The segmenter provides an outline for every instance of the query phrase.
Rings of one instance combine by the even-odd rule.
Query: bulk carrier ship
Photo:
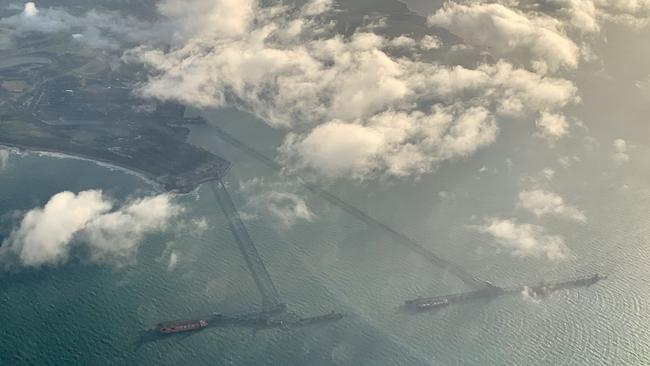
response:
[[[191,321],[177,321],[166,323],[162,323],[158,325],[156,329],[159,333],[164,334],[171,334],[185,332],[195,331],[205,329],[208,325],[208,321],[203,320]]]

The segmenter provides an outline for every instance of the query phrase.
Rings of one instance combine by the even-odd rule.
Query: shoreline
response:
[[[157,181],[153,175],[141,170],[101,159],[80,154],[73,154],[54,149],[40,148],[34,148],[23,145],[0,142],[0,149],[5,149],[16,154],[36,154],[43,156],[61,159],[70,159],[90,162],[94,164],[113,171],[117,170],[137,177],[151,186],[156,192],[169,192],[179,194],[191,193],[192,192],[179,192],[175,190],[166,190],[163,185]],[[195,187],[198,188],[203,182],[202,182]]]

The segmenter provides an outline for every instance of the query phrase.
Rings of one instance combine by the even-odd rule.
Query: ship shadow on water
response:
[[[156,329],[150,329],[146,330],[140,330],[138,338],[135,344],[136,350],[148,344],[166,340],[171,340],[173,339],[180,343],[189,338],[195,335],[197,335],[202,332],[179,333],[173,334],[163,334],[159,333]]]
[[[335,322],[341,320],[345,315],[341,313],[333,312],[321,315],[306,317],[301,317],[292,312],[285,312],[286,305],[282,304],[269,311],[243,314],[235,316],[225,316],[221,314],[215,314],[208,318],[206,327],[185,332],[171,333],[162,333],[158,327],[141,330],[136,345],[136,350],[147,344],[163,340],[171,339],[175,339],[180,342],[194,335],[199,334],[208,329],[223,328],[236,328],[251,329],[253,337],[258,331],[276,329],[285,331],[320,324],[325,324]]]
[[[216,328],[227,328],[232,329],[237,328],[250,330],[252,336],[256,336],[259,331],[274,329],[289,330],[280,326],[265,326],[248,324],[244,324],[232,322],[233,323],[227,323],[221,324],[207,328],[202,331],[198,331],[185,333],[163,334],[154,329],[146,330],[142,330],[139,332],[139,336],[135,344],[137,350],[148,344],[155,343],[159,341],[165,341],[174,340],[179,343],[191,337],[204,333],[203,331],[210,329],[214,330]]]
[[[423,310],[419,310],[405,305],[402,305],[394,307],[395,312],[403,315],[407,315],[411,316],[416,315],[422,315],[426,314],[431,315],[435,315],[441,312],[445,309],[444,307],[434,308],[436,309]]]
[[[139,330],[139,335],[137,341],[135,342],[136,348],[136,349],[140,349],[143,346],[149,343],[155,342],[163,339],[165,337],[162,337],[159,333],[154,330],[141,330],[140,332]]]

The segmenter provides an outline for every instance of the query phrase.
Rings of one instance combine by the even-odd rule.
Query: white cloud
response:
[[[530,14],[496,3],[481,3],[459,4],[455,2],[448,2],[439,10],[428,18],[429,24],[444,27],[464,38],[466,42],[474,46],[487,47],[497,56],[516,57],[522,53],[530,60],[530,64],[537,70],[543,72],[547,70],[554,71],[560,68],[575,69],[579,64],[580,49],[565,33],[560,22],[555,19],[540,13]]]
[[[138,89],[143,96],[164,100],[174,100],[200,107],[234,106],[252,112],[272,126],[288,130],[281,157],[291,169],[308,168],[332,178],[349,177],[356,179],[386,175],[399,176],[419,175],[431,171],[440,161],[469,155],[496,140],[498,117],[533,119],[543,112],[550,116],[559,116],[561,108],[579,101],[576,88],[570,81],[517,68],[506,60],[472,67],[452,66],[392,55],[385,50],[393,46],[426,49],[439,48],[441,41],[429,34],[418,42],[407,36],[388,39],[365,30],[345,37],[333,33],[330,23],[319,16],[331,9],[331,1],[313,0],[300,7],[288,5],[265,5],[257,0],[162,0],[158,6],[160,18],[156,23],[142,22],[137,26],[108,14],[91,12],[77,18],[54,8],[28,10],[0,21],[20,26],[36,26],[37,22],[24,20],[32,16],[44,17],[42,23],[60,19],[68,32],[75,23],[75,40],[104,48],[117,48],[121,39],[146,40],[145,44],[126,53],[123,60],[141,63],[151,68],[151,78]],[[324,154],[342,155],[336,150],[337,143],[345,144],[349,159],[336,160]],[[542,122],[545,129],[559,138],[562,130]],[[545,46],[547,33],[541,32],[540,40]],[[162,38],[167,44],[157,45]],[[531,26],[543,26],[532,21]]]
[[[618,164],[622,164],[626,163],[630,160],[630,156],[628,154],[628,149],[627,142],[624,140],[619,138],[614,141],[612,145],[614,150],[613,160]]]
[[[393,47],[402,48],[411,48],[416,47],[417,43],[413,38],[403,35],[400,36],[393,39],[389,41],[389,45]]]
[[[257,217],[260,213],[268,216],[273,220],[280,223],[283,227],[288,228],[300,221],[313,221],[316,217],[309,208],[304,198],[293,192],[294,186],[285,182],[275,182],[269,183],[261,178],[255,178],[244,182],[240,182],[241,191],[246,196],[246,205],[241,209],[242,217],[251,219]]]
[[[169,195],[162,195],[143,198],[129,202],[115,209],[113,203],[104,197],[101,191],[91,190],[75,194],[71,192],[62,192],[55,195],[42,207],[32,209],[25,214],[19,226],[2,245],[2,256],[15,255],[23,265],[36,267],[48,264],[53,265],[63,264],[69,260],[72,251],[76,248],[87,254],[90,260],[99,262],[126,261],[133,259],[139,243],[147,233],[164,229],[169,219],[178,214],[182,210],[172,203]]]
[[[425,35],[420,42],[420,47],[424,50],[428,50],[437,49],[441,47],[442,47],[442,42],[438,37],[430,35]]]
[[[614,140],[613,145],[613,146],[616,151],[623,152],[627,151],[627,142],[624,140],[619,138],[619,139]]]
[[[543,227],[535,225],[518,223],[516,219],[506,219],[490,218],[484,226],[474,227],[480,232],[491,235],[501,247],[511,252],[511,254],[517,257],[533,257],[544,258],[550,260],[563,260],[568,256],[569,251],[565,244],[564,239],[560,236],[548,235]]]
[[[602,22],[611,22],[637,28],[647,26],[650,18],[650,3],[646,0],[564,0],[559,2],[570,15],[571,24],[584,31],[590,31],[595,32],[600,31]]]
[[[442,200],[448,200],[455,197],[455,195],[454,194],[447,191],[441,191],[439,192],[438,193],[438,197]]]
[[[205,36],[211,36],[230,37],[245,34],[249,29],[258,4],[253,0],[225,0],[203,1],[191,0],[187,1],[163,0],[157,6],[160,14],[172,20],[177,39],[182,40],[188,39],[198,35]]]
[[[302,9],[302,13],[307,16],[312,16],[319,15],[328,11],[332,6],[332,0],[311,0],[306,3]]]
[[[563,156],[559,158],[558,157],[558,162],[562,167],[567,168],[568,168],[577,163],[581,161],[581,158],[578,156]]]
[[[203,235],[208,228],[208,223],[206,218],[204,217],[200,217],[202,218],[196,218],[191,221],[191,225],[190,229],[193,234],[194,235],[199,236]]]
[[[302,165],[318,169],[328,176],[333,177],[339,177],[349,175],[365,176],[376,166],[375,159],[379,158],[379,154],[386,143],[385,136],[375,129],[351,123],[331,122],[317,127],[301,141],[285,145],[285,150],[290,153],[294,152],[298,154]]]
[[[525,174],[520,177],[520,181],[522,184],[533,188],[527,189],[530,191],[537,189],[540,187],[546,187],[553,179],[555,177],[556,171],[550,167],[546,167],[540,171],[536,174]]]
[[[407,36],[389,40],[373,33],[359,32],[347,38],[327,33],[319,23],[303,16],[304,12],[289,12],[286,8],[264,7],[254,2],[251,11],[239,16],[244,32],[234,30],[220,33],[197,26],[191,38],[177,47],[165,50],[142,47],[129,51],[125,59],[151,66],[154,75],[139,90],[144,96],[165,100],[175,100],[201,107],[235,106],[250,111],[273,126],[291,130],[283,146],[284,161],[296,164],[289,168],[308,167],[330,177],[350,177],[357,179],[383,174],[403,176],[428,172],[441,160],[468,155],[494,141],[497,129],[495,115],[514,117],[532,116],[541,111],[553,111],[577,101],[577,90],[571,82],[562,79],[542,76],[513,66],[505,61],[470,69],[459,66],[453,67],[393,56],[383,50],[390,45],[411,46],[414,41]],[[299,21],[300,29],[288,36],[286,30]],[[418,105],[436,104],[430,111],[422,111]],[[342,150],[351,155],[345,159],[334,159],[343,155]],[[202,15],[209,18],[210,8]]]
[[[523,290],[521,292],[522,297],[524,301],[530,302],[534,304],[537,304],[541,302],[541,297],[545,296],[543,295],[545,294],[540,294],[536,291],[531,290],[528,286],[524,286]]]
[[[533,190],[524,190],[519,193],[519,197],[518,206],[531,212],[538,216],[550,215],[573,220],[580,222],[586,222],[586,217],[584,213],[576,207],[568,204],[565,201],[561,196],[556,193],[540,189],[535,189]]]
[[[71,14],[62,8],[53,7],[40,9],[32,1],[25,4],[22,12],[12,16],[0,19],[0,25],[7,34],[13,38],[36,33],[43,33],[47,34],[65,32],[69,33],[73,40],[91,48],[118,50],[121,42],[137,43],[146,42],[156,43],[163,39],[169,39],[171,27],[167,24],[159,23],[151,23],[113,12],[105,12],[92,10],[82,15],[77,16]]]
[[[357,34],[348,43],[339,37],[323,40],[319,39],[303,44],[297,40],[291,44],[271,44],[274,36],[283,24],[271,23],[267,26],[255,29],[238,39],[216,39],[209,43],[204,38],[192,40],[183,47],[168,53],[157,50],[135,50],[129,54],[130,58],[155,67],[159,73],[157,77],[151,79],[142,89],[143,95],[160,99],[174,99],[200,106],[223,106],[229,104],[241,104],[274,126],[290,126],[300,123],[312,123],[334,118],[351,119],[366,117],[393,105],[402,104],[411,94],[401,65],[379,49],[384,43],[384,38],[368,33]]]
[[[178,255],[176,251],[172,251],[169,256],[168,264],[167,266],[167,270],[171,272],[171,271],[175,270],[176,267],[178,262]]]
[[[598,18],[597,9],[593,1],[589,0],[557,0],[557,4],[563,8],[559,11],[564,13],[565,17],[569,19],[569,24],[573,27],[583,32],[590,33],[600,32],[600,26]]]
[[[547,181],[551,181],[555,175],[555,170],[547,167],[542,170],[541,174]]]
[[[537,1],[521,1],[499,0],[487,2],[474,0],[475,1],[449,1],[428,19],[430,24],[445,27],[464,38],[466,42],[477,47],[487,47],[491,53],[497,56],[527,62],[540,72],[553,71],[560,69],[575,69],[578,65],[581,57],[586,61],[594,61],[598,57],[592,53],[590,45],[606,23],[615,23],[634,28],[647,27],[650,21],[650,3],[646,0],[569,0]]]
[[[431,113],[414,112],[410,113],[388,111],[372,117],[365,124],[333,122],[320,125],[304,138],[292,135],[285,142],[282,149],[284,158],[291,160],[291,166],[316,170],[330,178],[346,177],[361,180],[375,174],[377,170],[393,176],[405,176],[425,173],[434,163],[451,158],[470,155],[480,148],[491,144],[496,138],[498,129],[494,120],[487,110],[481,107],[471,107],[466,109],[452,108],[434,108]]]
[[[24,7],[23,12],[11,17],[0,19],[0,25],[13,27],[18,34],[33,32],[52,33],[67,30],[74,26],[78,23],[77,19],[63,10],[57,9],[47,9],[40,11],[33,2],[27,2]]]
[[[27,17],[33,17],[38,15],[38,10],[33,2],[29,2],[25,4],[24,9],[23,15]]]
[[[650,2],[646,0],[556,0],[556,4],[560,7],[558,11],[565,14],[571,26],[583,32],[588,32],[595,33],[602,31],[602,25],[608,22],[619,24],[630,27],[637,28],[646,27],[650,19]]]
[[[446,99],[450,101],[459,99],[470,100],[489,106],[499,115],[517,117],[521,117],[532,112],[555,110],[579,101],[576,87],[569,81],[562,79],[544,76],[521,69],[514,68],[511,64],[504,61],[500,61],[493,65],[483,64],[475,69],[469,69],[459,66],[451,67],[416,65],[422,73],[413,77],[416,86],[425,88],[436,97]]]
[[[422,50],[428,50],[439,49],[442,45],[442,41],[438,37],[430,35],[426,35],[422,37],[419,42],[413,38],[405,35],[401,35],[392,39],[387,42],[387,45],[396,48],[410,49],[414,49],[418,47]]]
[[[180,213],[180,208],[172,204],[168,195],[158,195],[137,200],[129,203],[118,209],[93,218],[80,234],[80,239],[88,244],[90,251],[90,259],[101,262],[117,258],[132,258],[139,243],[145,234],[165,228],[170,218]]]
[[[564,115],[545,112],[542,112],[539,118],[536,123],[539,130],[539,135],[551,141],[556,141],[561,138],[568,134],[569,130],[569,124],[566,119]]]

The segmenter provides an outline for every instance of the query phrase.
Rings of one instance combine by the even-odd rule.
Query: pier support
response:
[[[243,257],[248,267],[262,298],[263,306],[264,310],[272,309],[281,305],[280,298],[273,282],[237,210],[223,182],[220,180],[209,184],[222,210],[226,216],[231,230],[234,236]]]
[[[473,301],[480,299],[488,299],[508,295],[516,295],[524,293],[528,293],[532,296],[546,296],[553,292],[561,290],[583,287],[588,287],[608,277],[597,274],[593,275],[580,277],[539,283],[526,286],[498,287],[494,286],[487,288],[471,291],[453,294],[407,300],[404,305],[409,310],[416,312],[431,311],[445,306]]]

